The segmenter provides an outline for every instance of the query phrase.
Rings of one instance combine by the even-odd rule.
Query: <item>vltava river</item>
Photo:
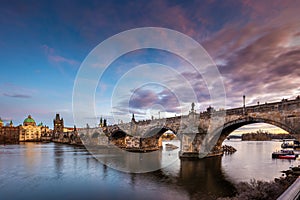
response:
[[[280,142],[268,141],[264,142],[230,141],[224,141],[225,144],[234,146],[238,151],[234,154],[221,157],[209,158],[198,161],[183,161],[177,160],[171,165],[165,168],[152,172],[137,174],[125,173],[110,168],[93,158],[84,148],[52,143],[29,143],[17,145],[12,145],[0,146],[0,199],[18,199],[22,200],[31,199],[65,199],[69,200],[84,199],[179,199],[217,199],[218,197],[234,195],[235,189],[235,185],[240,181],[248,181],[253,178],[261,180],[272,180],[276,177],[281,176],[280,170],[287,170],[290,166],[300,164],[300,160],[291,161],[287,160],[275,160],[271,158],[272,151],[280,148]],[[163,155],[168,155],[165,151]]]

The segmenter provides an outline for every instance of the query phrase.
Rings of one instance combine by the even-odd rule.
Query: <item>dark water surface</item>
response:
[[[298,160],[294,161],[282,160],[272,160],[271,156],[271,152],[280,147],[281,142],[253,142],[227,141],[224,143],[234,146],[238,151],[234,154],[221,157],[210,158],[197,161],[183,161],[177,160],[171,165],[165,168],[152,172],[138,174],[126,173],[109,168],[98,161],[83,148],[60,144],[50,143],[29,143],[17,145],[0,146],[0,200],[13,199],[73,199],[169,199],[215,199],[222,196],[234,195],[235,189],[235,185],[240,181],[247,181],[253,178],[263,180],[271,180],[281,175],[280,170],[284,170],[293,165],[300,164]],[[168,154],[164,149],[162,159]]]

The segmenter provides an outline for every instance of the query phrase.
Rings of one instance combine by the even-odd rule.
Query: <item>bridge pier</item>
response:
[[[203,157],[203,155],[202,155],[198,152],[187,152],[179,151],[179,157],[181,160],[190,159],[198,159],[211,157],[222,156],[223,154],[223,152],[221,150],[213,148],[215,150],[213,150],[207,154]]]
[[[223,155],[223,152],[221,147],[223,143],[218,141],[216,145],[208,152],[203,154],[200,154],[199,152],[201,148],[202,143],[205,137],[205,133],[198,133],[196,134],[184,134],[182,135],[181,144],[181,149],[179,152],[179,158],[182,159],[199,159],[205,157],[210,157]]]

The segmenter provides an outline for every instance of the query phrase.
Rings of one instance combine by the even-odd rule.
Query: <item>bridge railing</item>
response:
[[[269,103],[261,104],[250,106],[245,107],[245,111],[246,113],[261,112],[280,111],[287,110],[294,110],[298,108],[300,108],[300,99],[298,98],[294,99],[296,100],[289,100],[283,99],[282,101],[278,102]],[[240,108],[235,108],[226,110],[226,114],[229,115],[238,114],[243,114],[243,107],[238,107]]]
[[[300,197],[300,175],[293,184],[276,200],[298,200]]]

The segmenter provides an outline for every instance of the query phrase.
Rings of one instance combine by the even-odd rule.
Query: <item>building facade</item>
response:
[[[11,122],[4,126],[4,122],[3,122],[0,117],[0,144],[15,144],[20,142],[31,141],[41,141],[41,137],[44,136],[52,138],[52,132],[49,128],[49,127],[45,126],[41,123],[37,126],[35,121],[30,115],[23,121],[23,125],[15,126],[13,125],[12,120]]]
[[[0,117],[0,144],[15,144],[19,143],[20,127],[21,126],[14,127],[14,126],[11,120],[10,123],[8,125],[4,126],[4,122],[3,122]]]
[[[37,126],[35,120],[29,115],[23,122],[23,126],[20,127],[21,130],[20,131],[19,141],[41,141],[41,138],[42,130],[41,126]]]

